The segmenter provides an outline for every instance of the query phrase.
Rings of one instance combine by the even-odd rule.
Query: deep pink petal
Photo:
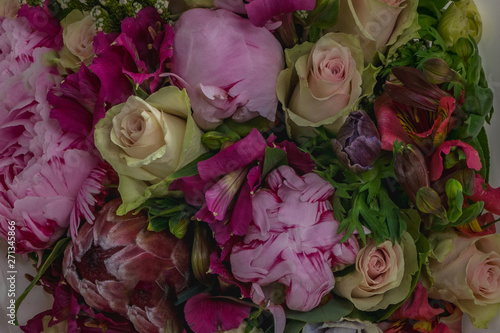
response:
[[[208,159],[198,163],[198,168],[201,179],[206,180],[213,179],[217,177],[231,172],[246,166],[255,161],[263,157],[266,146],[266,142],[258,130],[254,128],[245,138],[222,150],[216,155]]]
[[[400,319],[407,319],[422,320],[431,321],[435,317],[440,314],[444,312],[444,310],[440,308],[432,308],[429,304],[428,296],[426,288],[422,286],[422,285],[419,281],[412,295],[391,317],[391,321],[396,321]]]
[[[500,215],[500,188],[492,188],[489,184],[485,184],[484,179],[479,174],[475,174],[475,187],[473,195],[469,198],[475,202],[482,201],[484,202],[484,209],[496,215]]]
[[[202,179],[199,175],[189,177],[183,177],[175,180],[170,184],[169,190],[176,191],[178,190],[183,192],[185,199],[190,205],[197,206],[203,206],[205,203],[205,191],[209,189],[216,182],[212,180],[207,181]]]
[[[297,10],[313,10],[316,4],[316,0],[253,0],[253,1],[245,5],[246,10],[250,21],[255,25],[262,28],[270,19],[281,14],[293,12]]]
[[[283,141],[283,142],[275,144],[279,147],[286,151],[288,160],[288,164],[295,169],[299,170],[303,173],[309,173],[313,171],[315,167],[315,164],[308,153],[302,152],[300,151],[295,143],[288,141]]]
[[[186,321],[191,329],[196,333],[211,333],[216,332],[222,329],[224,331],[237,328],[241,325],[242,321],[248,317],[250,313],[251,307],[225,299],[219,298],[213,298],[207,293],[203,293],[192,297],[187,301],[184,309]]]
[[[432,156],[430,167],[430,180],[435,181],[439,179],[442,174],[444,168],[443,163],[443,156],[442,154],[446,155],[450,153],[452,147],[460,147],[466,155],[467,163],[467,168],[473,169],[477,171],[481,170],[482,164],[478,152],[471,146],[461,141],[457,140],[450,140],[442,143],[436,150]]]
[[[35,30],[46,34],[45,38],[38,43],[35,47],[45,47],[58,50],[62,47],[63,40],[62,39],[62,30],[58,19],[53,16],[49,11],[47,6],[33,6],[23,5],[18,12],[18,17],[26,17],[32,28]]]
[[[375,102],[374,106],[377,123],[381,138],[382,145],[382,149],[392,151],[394,142],[397,140],[406,143],[411,143],[412,141],[403,127],[397,115],[397,110],[391,98],[386,94],[382,94]]]

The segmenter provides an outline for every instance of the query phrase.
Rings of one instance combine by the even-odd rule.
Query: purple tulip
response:
[[[379,155],[381,150],[381,143],[379,134],[377,128],[365,111],[353,111],[348,117],[340,129],[338,135],[337,139],[332,140],[333,149],[341,162],[351,170],[359,173],[369,170]]]
[[[232,118],[237,121],[244,122],[259,115],[274,122],[278,102],[275,91],[277,76],[284,67],[283,52],[280,44],[267,29],[254,26],[251,22],[227,10],[192,9],[182,14],[175,26],[174,51],[171,71],[177,79],[173,79],[182,88],[186,88],[192,105],[194,119],[202,129],[213,129],[226,118]]]

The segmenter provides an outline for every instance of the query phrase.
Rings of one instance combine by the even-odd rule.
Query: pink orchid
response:
[[[248,318],[251,308],[250,306],[234,302],[229,299],[212,297],[207,293],[202,293],[190,298],[186,303],[184,310],[186,320],[191,330],[197,333],[209,333],[221,331],[226,331],[238,328],[244,319]]]
[[[458,140],[450,140],[443,143],[438,147],[432,156],[430,163],[430,169],[429,173],[431,181],[435,181],[439,179],[442,174],[444,169],[443,162],[443,155],[447,155],[453,150],[460,149],[465,154],[466,160],[466,164],[469,169],[473,169],[477,171],[481,170],[482,164],[478,152],[470,145]]]

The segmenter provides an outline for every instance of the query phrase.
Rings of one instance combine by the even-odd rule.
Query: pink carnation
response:
[[[89,220],[94,219],[90,208],[95,202],[92,195],[99,192],[102,173],[97,167],[98,161],[91,151],[83,150],[83,146],[76,136],[63,133],[57,121],[50,118],[50,107],[46,99],[47,93],[50,89],[58,88],[61,79],[56,70],[42,64],[43,54],[52,50],[43,46],[51,45],[55,37],[51,33],[59,33],[58,29],[39,30],[32,28],[25,16],[14,19],[0,19],[0,130],[2,134],[0,141],[0,234],[7,239],[9,222],[14,220],[16,231],[16,252],[21,253],[45,249],[65,233],[71,222],[73,234],[75,234],[82,215]]]
[[[233,247],[230,259],[233,274],[238,280],[253,283],[252,289],[259,290],[276,282],[286,286],[286,304],[291,310],[308,311],[319,305],[322,298],[333,289],[335,281],[332,271],[332,266],[340,267],[344,265],[354,263],[359,247],[354,235],[346,243],[340,244],[343,233],[337,234],[339,223],[334,219],[330,202],[334,189],[329,183],[314,173],[309,173],[299,177],[290,166],[282,166],[269,174],[266,180],[270,188],[258,190],[252,199],[253,218],[243,242],[237,244]]]

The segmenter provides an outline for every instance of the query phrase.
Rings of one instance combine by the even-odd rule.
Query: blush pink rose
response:
[[[339,223],[334,220],[330,200],[334,190],[330,184],[314,173],[309,173],[299,177],[290,166],[282,166],[269,174],[267,178],[268,189],[257,190],[252,200],[253,219],[243,240],[234,246],[230,258],[233,274],[240,281],[252,283],[255,290],[259,290],[276,282],[286,286],[286,305],[292,310],[309,311],[318,305],[322,297],[331,291],[335,283],[332,267],[337,267],[354,263],[359,246],[354,236],[350,237],[347,243],[339,244],[343,234],[337,234]]]

